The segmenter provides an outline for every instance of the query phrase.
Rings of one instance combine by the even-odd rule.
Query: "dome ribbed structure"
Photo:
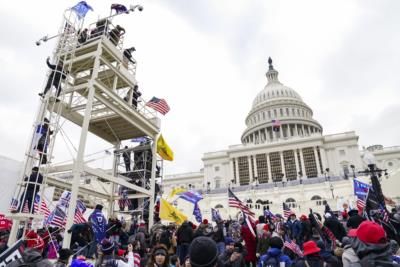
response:
[[[271,58],[268,59],[269,69],[266,74],[268,82],[264,88],[255,98],[251,109],[246,119],[246,129],[243,134],[241,139],[243,144],[257,144],[314,135],[322,135],[322,127],[317,121],[313,119],[313,111],[302,99],[300,95],[293,89],[282,84],[278,78],[278,71],[274,69]]]

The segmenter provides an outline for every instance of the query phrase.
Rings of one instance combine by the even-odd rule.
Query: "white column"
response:
[[[298,136],[299,135],[298,132],[297,124],[295,124],[294,127],[294,136]]]
[[[302,176],[303,178],[307,178],[305,167],[304,159],[302,150],[301,148],[299,149],[300,155],[301,167],[303,176]]]
[[[253,176],[251,164],[251,156],[248,156],[248,161],[249,169],[248,167],[249,171],[249,183],[250,185],[253,181]]]
[[[293,150],[295,159],[296,173],[296,179],[298,179],[298,172],[300,172],[298,158],[297,153],[297,149],[295,149]]]
[[[283,177],[282,181],[287,181],[286,173],[285,168],[284,162],[283,151],[278,152],[280,153],[281,165],[283,175],[284,173],[284,179]]]
[[[305,133],[304,124],[302,124],[302,136],[305,136]]]
[[[258,173],[257,164],[256,155],[253,156],[254,169],[254,173],[255,177],[259,178],[258,177]]]
[[[150,188],[150,192],[151,194],[149,198],[149,203],[150,201],[149,208],[149,221],[148,225],[149,229],[153,226],[154,220],[154,215],[153,217],[154,212],[155,196],[155,178],[156,174],[157,154],[157,142],[159,135],[160,134],[156,134],[154,137],[152,147],[152,162],[151,177],[150,184],[151,182]]]
[[[317,168],[317,172],[318,172],[317,176],[318,178],[321,174],[321,170],[320,168],[318,155],[316,147],[313,147],[315,159]]]
[[[271,166],[270,162],[270,158],[269,153],[265,154],[267,155],[268,173],[268,179],[267,183],[273,182],[272,181]]]

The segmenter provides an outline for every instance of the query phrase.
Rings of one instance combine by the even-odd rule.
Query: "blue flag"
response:
[[[143,142],[147,142],[149,139],[146,137],[139,137],[131,139],[131,142],[139,143]]]
[[[193,190],[191,191],[187,191],[182,193],[179,197],[192,203],[195,204],[199,201],[203,199],[202,195],[199,193]]]
[[[106,227],[107,223],[106,219],[102,213],[101,210],[94,210],[92,214],[91,214],[89,218],[89,222],[91,222],[92,226],[93,234],[94,232],[96,242],[100,243],[105,237],[106,235]]]
[[[270,219],[276,218],[276,217],[268,208],[264,210],[264,216],[268,218],[272,218]]]
[[[202,216],[201,212],[197,203],[194,206],[193,215],[194,215],[197,222],[201,223],[202,221]]]
[[[220,215],[218,210],[217,209],[211,208],[212,220],[213,221],[218,222],[222,220],[222,219]]]
[[[361,199],[365,199],[367,196],[368,192],[370,188],[370,185],[359,181],[355,179],[353,180],[354,188],[354,193],[357,197]]]
[[[76,12],[76,13],[79,18],[80,19],[84,18],[87,13],[89,10],[93,11],[93,8],[84,1],[81,1],[73,7],[71,9]]]
[[[124,13],[128,12],[128,11],[127,7],[121,4],[112,4],[111,7],[111,9],[116,11],[117,14]]]

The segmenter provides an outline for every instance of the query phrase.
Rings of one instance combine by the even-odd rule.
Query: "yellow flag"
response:
[[[187,191],[185,190],[187,189],[185,189],[181,187],[175,187],[175,189],[174,187],[169,195],[169,198],[171,198],[177,194],[179,194]]]
[[[165,200],[161,198],[160,203],[160,210],[159,217],[162,219],[169,221],[175,222],[179,225],[181,225],[187,218],[186,216],[170,204]]]
[[[160,135],[157,141],[157,152],[164,160],[173,161],[174,157],[174,153],[165,141],[162,135]]]

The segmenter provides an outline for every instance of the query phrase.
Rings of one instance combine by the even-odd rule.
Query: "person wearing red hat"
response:
[[[322,267],[324,266],[324,262],[320,254],[321,249],[318,247],[316,242],[311,240],[306,242],[303,245],[303,253],[304,257],[296,262],[295,267]]]
[[[26,244],[27,249],[22,253],[22,258],[14,261],[7,265],[7,267],[28,266],[51,267],[54,265],[47,259],[44,259],[42,256],[44,245],[44,241],[37,233],[33,231],[29,231],[25,236]]]
[[[359,226],[356,231],[356,238],[352,239],[351,248],[359,259],[358,263],[362,266],[392,266],[390,246],[390,244],[387,239],[385,230],[382,226],[374,222],[370,221],[363,221]],[[349,265],[347,260],[344,258],[344,265],[345,267],[354,265],[354,260]]]

